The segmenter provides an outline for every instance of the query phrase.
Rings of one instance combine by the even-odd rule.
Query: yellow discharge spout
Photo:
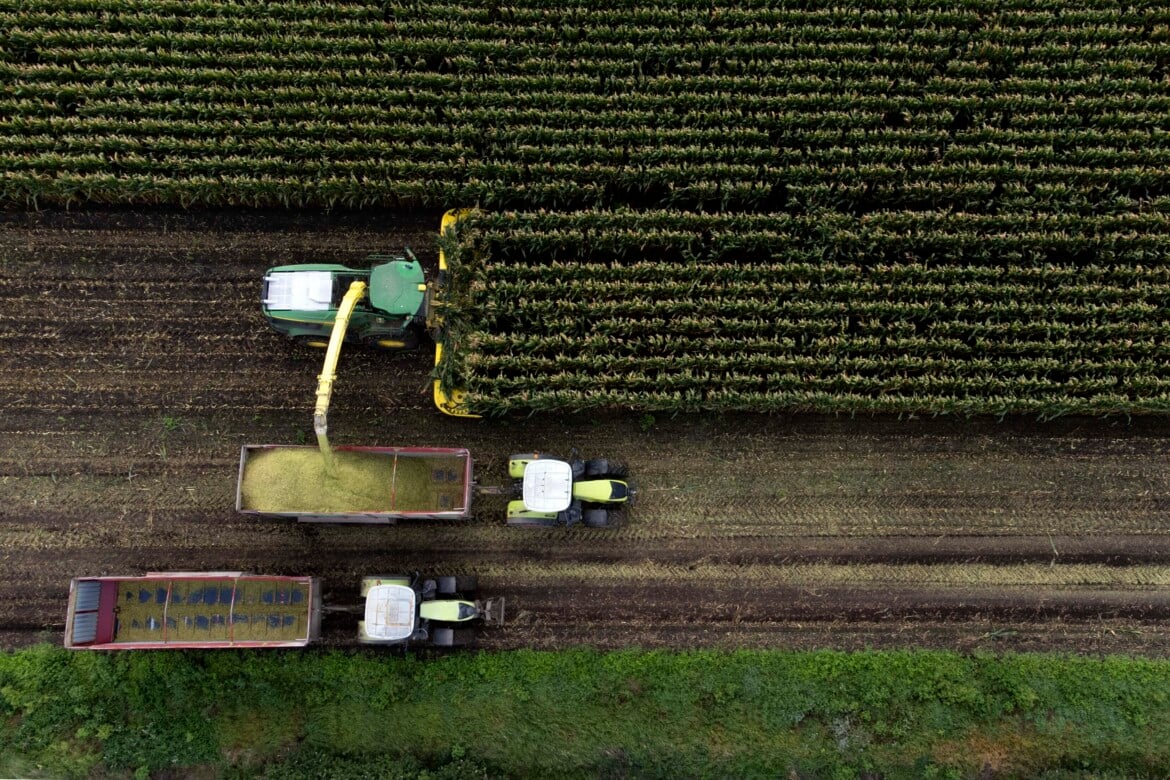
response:
[[[332,453],[329,445],[327,416],[336,375],[336,368],[341,348],[353,310],[366,293],[368,283],[361,281],[354,281],[344,297],[337,311],[321,374],[319,375],[314,414],[314,429],[328,472],[332,473]]]

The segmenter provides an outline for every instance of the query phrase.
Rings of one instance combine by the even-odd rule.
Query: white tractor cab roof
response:
[[[326,311],[332,308],[333,282],[333,274],[328,271],[294,271],[272,273],[265,277],[268,283],[267,296],[262,303],[271,310],[316,311]]]
[[[523,502],[528,509],[537,512],[559,512],[568,508],[572,500],[572,468],[568,462],[552,459],[540,459],[529,462],[524,471],[522,494]]]
[[[417,614],[415,591],[410,587],[394,584],[382,584],[374,586],[367,592],[365,606],[365,632],[371,639],[387,641],[397,641],[409,638],[415,630]]]

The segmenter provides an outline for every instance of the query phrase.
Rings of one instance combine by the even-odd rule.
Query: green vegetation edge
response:
[[[173,772],[200,777],[726,777],[801,776],[966,777],[993,770],[996,777],[1078,773],[1157,774],[1170,763],[1170,661],[1042,655],[964,655],[950,652],[596,651],[469,653],[426,658],[335,651],[247,653],[237,652],[72,653],[45,645],[0,656],[0,773],[6,776],[147,777]]]

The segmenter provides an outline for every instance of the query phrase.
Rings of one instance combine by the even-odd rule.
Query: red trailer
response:
[[[71,581],[64,642],[66,648],[117,650],[130,649],[249,648],[302,647],[319,637],[323,601],[318,579],[310,577],[249,575],[241,572],[171,572],[132,576],[77,577]]]

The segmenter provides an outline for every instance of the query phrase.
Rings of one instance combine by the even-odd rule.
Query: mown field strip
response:
[[[686,514],[658,511],[651,505],[629,511],[622,525],[608,530],[564,529],[536,530],[506,528],[502,521],[502,509],[486,501],[477,507],[473,519],[440,524],[414,523],[379,529],[327,529],[332,539],[365,538],[376,544],[396,544],[418,550],[437,545],[460,548],[477,545],[515,549],[538,541],[542,545],[570,544],[577,539],[605,540],[620,554],[623,540],[676,539],[757,539],[761,545],[780,544],[788,537],[861,538],[1052,535],[1112,536],[1117,534],[1166,535],[1170,533],[1160,519],[1170,495],[1152,496],[1115,494],[1108,510],[1090,501],[1057,500],[1049,496],[994,494],[981,497],[974,508],[953,509],[895,495],[885,499],[852,500],[831,495],[809,496],[805,508],[793,509],[757,503],[727,506],[716,498],[696,498]],[[37,462],[5,461],[3,481],[9,512],[21,506],[42,510],[72,508],[78,500],[93,508],[141,507],[161,511],[198,507],[214,512],[214,518],[230,518],[234,502],[237,462],[231,447],[212,460],[199,456],[194,467],[180,445],[156,438],[153,452],[91,468],[84,458],[45,459]],[[294,534],[293,521],[273,519],[265,521]]]
[[[253,367],[236,371],[217,371],[194,388],[191,383],[192,367],[200,362],[182,355],[171,354],[169,362],[176,365],[185,364],[186,368],[170,368],[163,365],[146,368],[120,368],[113,370],[107,368],[53,367],[27,372],[38,379],[42,390],[47,393],[76,391],[80,388],[95,395],[106,393],[127,392],[132,389],[142,390],[180,388],[194,395],[223,391],[244,391],[256,388],[257,378],[262,372]],[[29,377],[0,376],[0,392],[14,392],[28,387]],[[302,386],[290,388],[294,391],[299,390],[306,398],[311,397],[313,388],[311,382],[304,382]]]
[[[222,327],[223,321],[229,319],[228,313],[208,311],[208,307],[222,308],[231,301],[233,311],[244,300],[258,305],[258,280],[253,280],[245,294],[234,296],[225,295],[226,289],[210,292],[207,298],[186,300],[160,299],[152,300],[138,290],[128,292],[126,298],[88,298],[74,302],[75,317],[70,317],[68,324],[72,327],[108,324],[114,313],[124,313],[130,323],[136,320],[135,312],[142,312],[140,307],[151,306],[185,312],[184,322],[189,314],[192,329],[198,329],[201,325],[212,324]],[[20,301],[12,303],[12,322],[36,321],[37,317],[36,305],[45,306],[44,301],[27,301],[22,305]]]
[[[1152,420],[913,419],[742,415],[539,415],[476,423],[439,417],[425,395],[427,361],[352,352],[346,356],[330,422],[339,443],[469,446],[482,484],[501,484],[507,453],[535,449],[621,457],[640,487],[637,505],[619,528],[524,531],[503,525],[501,503],[482,502],[469,522],[365,528],[316,526],[238,516],[233,510],[238,448],[242,442],[296,442],[311,429],[310,401],[320,356],[298,354],[264,328],[256,309],[253,275],[280,252],[272,238],[251,262],[229,262],[233,281],[221,321],[198,321],[208,332],[179,341],[173,318],[207,316],[180,289],[186,272],[205,286],[216,262],[241,250],[227,232],[200,266],[156,258],[136,265],[135,241],[111,242],[92,264],[66,263],[51,294],[65,299],[73,279],[96,268],[116,282],[101,301],[77,302],[85,318],[134,316],[158,324],[127,343],[99,330],[41,351],[35,333],[11,343],[23,385],[6,384],[0,394],[0,553],[7,587],[27,608],[2,610],[4,628],[60,630],[68,578],[79,573],[137,573],[150,569],[232,569],[320,575],[334,588],[351,588],[356,572],[412,570],[479,574],[484,592],[512,597],[517,623],[487,638],[490,647],[645,644],[671,647],[928,646],[1162,653],[1146,616],[1166,616],[1164,563],[1170,546],[1170,441]],[[1110,296],[1158,279],[1095,261]],[[148,229],[155,216],[138,213],[143,239],[181,254],[193,233]],[[149,287],[153,275],[189,302],[174,310]],[[20,306],[38,306],[41,290],[25,285],[15,297]],[[85,241],[71,232],[58,242],[49,230],[37,241],[77,248]],[[1053,265],[1053,286],[1069,284],[1074,262]],[[620,266],[582,268],[610,285]],[[63,310],[43,306],[44,329],[57,326]],[[702,266],[705,280],[721,279],[727,264]],[[88,370],[75,389],[63,377],[79,366]],[[982,285],[987,280],[964,265],[959,276]],[[528,277],[544,280],[548,271],[533,264]],[[1149,339],[1135,328],[1135,355]],[[54,217],[67,221],[97,219],[80,213]],[[567,265],[554,272],[568,282],[575,271]],[[0,262],[9,276],[26,272]]]

